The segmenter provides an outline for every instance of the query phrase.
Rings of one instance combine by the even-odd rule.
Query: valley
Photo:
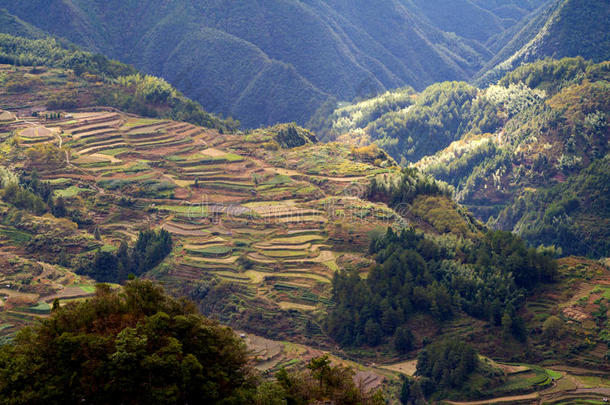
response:
[[[54,197],[62,199],[68,211],[79,212],[81,224],[47,214],[40,216],[26,214],[26,222],[11,220],[14,210],[4,205],[2,257],[13,271],[6,273],[1,333],[9,339],[17,329],[50,312],[56,298],[62,306],[92,295],[95,281],[73,272],[100,252],[116,252],[122,242],[135,243],[139,232],[153,227],[171,232],[174,245],[169,257],[145,275],[162,283],[171,292],[191,297],[204,312],[244,331],[248,345],[256,351],[260,371],[272,374],[283,366],[300,368],[311,358],[331,350],[335,362],[358,368],[363,384],[372,388],[400,386],[400,374],[413,375],[416,359],[406,363],[386,346],[363,352],[336,348],[324,325],[327,308],[333,304],[332,285],[335,271],[348,268],[366,277],[374,264],[367,253],[372,236],[390,226],[399,231],[413,225],[433,237],[451,230],[474,239],[481,237],[472,221],[441,195],[420,196],[402,208],[370,199],[368,182],[400,176],[401,171],[389,156],[379,151],[369,152],[338,143],[321,144],[306,130],[288,124],[240,133],[230,133],[165,119],[145,118],[104,107],[57,113],[39,112],[34,116],[19,112],[3,123],[3,156],[17,167],[35,170],[40,181],[50,183]],[[518,373],[486,396],[496,396],[498,401],[511,400],[560,402],[573,395],[597,398],[605,392],[593,386],[589,375],[605,375],[604,334],[596,336],[595,313],[610,281],[609,269],[595,262],[568,258],[560,261],[561,284],[553,284],[527,299],[522,314],[528,328],[538,332],[531,335],[531,359],[555,358],[549,365],[554,371],[583,366],[602,374],[584,374],[587,384],[566,373],[553,387],[517,398],[509,395],[541,389],[519,384],[541,378]],[[435,336],[465,336],[486,354],[509,362],[521,349],[517,342],[502,345],[489,335],[486,323],[461,315],[452,322],[422,329],[412,326],[418,340],[431,333]],[[19,93],[0,93],[4,108],[19,105],[23,111],[39,111],[45,108],[34,98],[24,105]],[[546,341],[544,322],[552,315],[564,320],[561,340]],[[61,230],[73,232],[71,245],[61,244],[66,250],[53,250],[52,239],[62,237]],[[29,74],[27,70],[4,66],[7,76]],[[583,339],[592,343],[573,352],[568,349]],[[273,342],[261,336],[284,339],[292,343]],[[442,211],[429,210],[429,204],[440,204]],[[436,322],[424,316],[417,319],[429,324]],[[56,79],[46,74],[45,80],[55,84]],[[521,388],[509,388],[512,380]]]
[[[379,3],[332,1],[194,2],[93,3],[87,0],[29,1],[18,3],[0,2],[0,74],[0,402],[14,404],[61,403],[188,403],[277,405],[488,404],[604,404],[610,395],[609,112],[608,5],[601,1],[556,0],[432,2],[384,0]]]

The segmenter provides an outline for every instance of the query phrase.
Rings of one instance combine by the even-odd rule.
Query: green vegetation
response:
[[[212,246],[201,248],[187,248],[186,251],[193,254],[198,255],[215,257],[213,256],[223,256],[231,252],[233,248],[229,246],[218,245],[216,246]]]
[[[93,75],[103,75],[112,78],[135,73],[135,68],[110,59],[96,53],[96,55],[78,50],[71,50],[63,48],[56,40],[49,38],[33,40],[0,33],[0,63],[22,66],[40,66],[59,67],[75,70],[79,75],[86,72]]]
[[[406,88],[401,90],[393,90],[378,96],[355,104],[342,107],[336,109],[327,117],[323,123],[319,123],[314,129],[323,136],[323,140],[336,139],[343,134],[350,133],[352,137],[364,133],[364,129],[370,123],[377,120],[385,114],[394,111],[401,110],[413,104],[414,89]]]
[[[414,104],[408,108],[403,108],[404,104],[397,103],[390,108],[383,103],[374,101],[352,106],[351,110],[357,110],[357,115],[372,117],[371,121],[359,123],[366,141],[374,142],[399,161],[413,162],[444,148],[468,132],[494,132],[500,123],[492,103],[485,98],[478,97],[479,93],[478,89],[463,82],[447,82],[432,85],[415,98]],[[337,110],[328,133],[336,133],[343,121],[342,110]],[[396,97],[404,97],[404,91],[399,90]],[[345,132],[350,132],[348,126]]]
[[[26,210],[36,214],[40,215],[47,211],[48,207],[45,203],[42,198],[28,190],[21,187],[13,182],[4,187],[2,196],[3,200],[11,204],[20,209]]]
[[[192,304],[170,298],[160,288],[147,281],[133,281],[126,284],[123,292],[112,292],[108,286],[99,285],[94,298],[62,307],[53,311],[51,318],[33,327],[20,331],[12,344],[0,348],[0,399],[15,404],[37,403],[80,402],[83,398],[92,403],[191,403],[199,401],[214,403],[241,402],[248,391],[253,389],[248,369],[246,351],[243,345],[231,330],[197,314]]]
[[[100,249],[97,253],[92,261],[82,266],[78,269],[78,273],[90,276],[96,280],[102,282],[120,282],[127,279],[129,275],[140,275],[153,268],[163,261],[163,259],[172,251],[172,239],[170,233],[162,229],[159,232],[151,230],[139,233],[137,241],[133,247],[130,249],[124,241],[115,253],[106,249]]]
[[[600,0],[585,2],[578,0],[557,0],[550,2],[536,15],[512,38],[507,43],[477,75],[477,83],[485,84],[495,81],[507,72],[513,70],[522,64],[534,62],[547,57],[560,58],[581,56],[585,59],[600,62],[610,60],[610,34],[606,28],[609,21],[608,14],[610,7],[607,2]]]
[[[609,62],[595,64],[580,57],[557,60],[547,59],[523,66],[509,73],[496,84],[481,90],[464,83],[440,83],[410,97],[413,103],[404,109],[400,104],[383,103],[383,99],[406,98],[402,90],[337,110],[325,128],[339,139],[347,139],[362,143],[374,142],[386,148],[395,159],[401,159],[403,164],[413,161],[418,169],[453,186],[458,201],[471,209],[476,216],[501,229],[516,231],[533,246],[552,245],[566,253],[602,257],[608,255],[607,236],[608,213],[605,207],[605,182],[608,127],[607,112],[610,108]],[[438,230],[449,229],[456,230],[455,219],[430,215],[429,223]],[[371,198],[390,203],[410,202],[410,198],[384,199],[382,193]],[[411,207],[410,214],[432,212],[431,199],[418,210]],[[365,117],[377,117],[369,121],[359,121],[357,128],[349,122]],[[380,187],[373,183],[373,190],[396,187],[390,184]]]
[[[413,168],[402,169],[402,171],[399,176],[391,177],[393,176],[384,175],[373,178],[367,191],[368,199],[372,201],[381,201],[388,202],[390,206],[397,206],[412,203],[416,196],[423,195],[450,195],[450,188]]]
[[[44,302],[40,302],[35,306],[29,307],[29,311],[36,313],[46,314],[50,312],[51,308],[51,307],[48,303]]]
[[[380,391],[365,394],[353,381],[354,372],[352,368],[339,365],[332,365],[328,355],[309,360],[306,371],[288,373],[284,367],[276,374],[276,381],[260,386],[255,400],[257,405],[287,403],[297,405],[304,405],[323,400],[329,400],[337,404],[345,404],[380,405],[386,403]],[[270,396],[272,392],[277,394]]]
[[[526,247],[523,241],[508,232],[488,232],[484,239],[469,247],[459,246],[460,253],[449,251],[411,229],[398,234],[389,229],[386,235],[371,242],[370,253],[375,255],[377,263],[365,280],[361,279],[357,272],[342,271],[335,274],[333,281],[333,298],[335,305],[330,309],[326,325],[329,332],[338,342],[347,345],[364,345],[377,346],[390,337],[417,312],[425,312],[440,321],[445,321],[462,311],[474,317],[490,321],[491,325],[502,326],[507,336],[512,335],[521,340],[525,340],[526,333],[523,321],[518,315],[516,310],[521,304],[524,293],[542,282],[552,282],[556,276],[556,264],[548,255]]]
[[[87,190],[76,186],[71,186],[67,188],[62,190],[56,190],[54,193],[57,197],[68,198],[74,197],[80,194],[82,192]]]
[[[534,193],[528,193],[499,214],[498,222],[520,229],[521,235],[533,245],[554,245],[560,247],[565,255],[586,255],[594,257],[605,257],[610,251],[610,243],[608,231],[608,224],[610,220],[610,188],[610,157],[606,156],[592,164],[587,168],[567,181]]]
[[[83,398],[92,404],[123,403],[187,404],[203,402],[207,404],[251,404],[262,405],[285,404],[304,405],[323,400],[330,400],[339,405],[380,405],[386,403],[381,391],[364,392],[354,381],[355,370],[347,366],[332,364],[328,356],[311,358],[304,369],[286,368],[299,363],[298,358],[283,362],[274,378],[262,379],[250,365],[248,351],[234,331],[200,315],[191,302],[166,295],[162,288],[150,281],[132,280],[116,291],[106,284],[98,284],[92,298],[53,307],[50,318],[18,332],[13,341],[0,347],[0,401],[16,404],[69,402],[81,402]],[[42,303],[30,310],[50,310],[49,304]],[[0,324],[0,330],[14,325]]]
[[[278,124],[274,126],[257,130],[246,136],[246,139],[251,142],[261,142],[266,149],[275,149],[282,148],[286,149],[293,148],[317,142],[317,139],[315,135],[306,129],[299,126],[294,123],[288,124]]]
[[[431,345],[425,348],[419,353],[418,357],[416,374],[425,378],[421,383],[424,387],[424,392],[431,394],[430,390],[437,391],[456,389],[460,389],[467,380],[469,375],[479,368],[479,360],[476,351],[466,343],[457,341],[443,341]]]
[[[432,68],[408,67],[434,78],[453,57],[449,74],[465,80],[503,40],[496,38],[477,46],[477,32],[500,32],[516,14],[517,1],[476,3],[490,23],[450,35],[434,30],[434,44],[415,45],[445,18],[434,11],[436,0],[396,4],[360,5],[351,11],[337,2],[300,3],[277,1],[239,5],[231,11],[205,1],[149,9],[120,33],[126,40],[109,42],[90,29],[109,20],[114,25],[103,31],[110,39],[134,7],[129,3],[111,21],[107,12],[116,0],[88,9],[88,0],[67,0],[49,10],[51,18],[70,4],[71,10],[64,33],[70,34],[74,20],[87,44],[105,43],[104,52],[129,42],[135,29],[147,49],[118,50],[120,58],[136,57],[153,72],[161,73],[227,115],[239,112],[274,126],[235,133],[236,123],[207,114],[166,81],[48,39],[39,42],[3,37],[11,65],[0,65],[1,107],[20,114],[0,129],[0,266],[3,278],[0,324],[0,346],[13,338],[16,329],[39,318],[49,318],[0,351],[0,394],[16,403],[56,402],[63,396],[86,402],[210,403],[305,404],[329,401],[339,404],[382,404],[381,394],[362,390],[379,371],[362,368],[355,382],[354,371],[315,353],[304,371],[300,348],[278,362],[270,347],[257,355],[266,372],[263,385],[242,362],[234,365],[232,376],[208,358],[200,360],[218,347],[208,339],[204,353],[201,333],[215,335],[218,325],[198,317],[189,303],[162,298],[159,289],[145,282],[128,282],[124,292],[99,287],[92,304],[83,297],[94,293],[90,279],[120,283],[137,275],[161,281],[174,295],[189,295],[204,313],[248,333],[346,351],[347,355],[382,363],[401,362],[388,368],[412,375],[413,356],[420,352],[417,376],[400,385],[388,375],[383,390],[398,391],[404,403],[445,399],[476,399],[527,393],[547,387],[565,375],[543,367],[498,364],[491,360],[539,362],[546,359],[580,367],[606,369],[608,357],[608,268],[583,258],[555,258],[563,253],[608,256],[608,127],[610,63],[592,63],[580,58],[541,61],[519,68],[484,90],[462,82],[438,83],[418,94],[410,86],[366,100],[360,99],[414,79],[395,56],[362,59],[359,48],[370,32],[338,48],[329,46],[355,34],[375,16],[383,16],[391,29],[397,21],[413,22],[400,29],[418,33],[409,39],[397,30],[391,52],[435,48],[425,61]],[[312,33],[312,44],[298,45],[313,50],[332,32],[320,61],[333,60],[335,65],[312,66],[292,54],[294,34]],[[310,123],[335,142],[320,144],[314,134],[296,123],[276,124],[278,116],[294,115],[300,124],[326,99]],[[41,109],[69,109],[103,104],[164,119],[145,119],[113,110],[96,108],[38,113]],[[376,28],[369,53],[389,51]],[[239,64],[218,58],[229,49],[244,50]],[[287,32],[285,11],[301,11],[301,20]],[[425,27],[409,17],[413,5],[430,18]],[[275,23],[269,42],[259,39],[260,23]],[[315,22],[322,3],[327,14],[316,30],[304,22]],[[221,81],[202,84],[200,77],[215,78],[214,69],[227,74]],[[345,74],[323,76],[355,62],[359,64]],[[238,344],[226,330],[226,356]],[[341,86],[354,102],[335,102]],[[354,91],[354,77],[374,71],[360,86]],[[217,129],[209,130],[167,118],[186,120]],[[66,372],[46,371],[53,360]],[[30,5],[17,4],[13,10],[33,12]],[[493,18],[500,8],[513,17]],[[165,60],[166,48],[172,46],[175,57]],[[397,168],[395,158],[415,166]],[[265,9],[256,19],[246,13]],[[272,43],[283,33],[282,47]],[[489,224],[478,222],[468,208]]]

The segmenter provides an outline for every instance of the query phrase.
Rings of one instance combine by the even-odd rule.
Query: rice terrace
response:
[[[196,1],[96,2],[92,0],[0,0],[0,404],[365,405],[604,404],[610,401],[610,7],[608,0],[314,1]]]

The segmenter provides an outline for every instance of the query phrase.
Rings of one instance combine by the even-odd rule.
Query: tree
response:
[[[254,405],[287,405],[286,393],[282,386],[276,382],[263,382],[257,389],[257,391],[254,397]]]
[[[164,260],[165,257],[171,252],[173,244],[171,234],[164,230],[157,231],[149,230],[148,231],[140,232],[134,246],[130,249],[125,242],[121,242],[119,248],[116,253],[106,252],[98,252],[93,261],[82,266],[77,271],[78,274],[86,274],[100,282],[120,282],[126,279],[131,274],[138,276],[153,268]],[[98,228],[96,228],[96,236],[100,237]]]
[[[563,322],[557,316],[551,315],[544,322],[542,328],[544,337],[553,340],[557,339],[560,335],[561,331],[563,327]]]
[[[364,393],[354,383],[354,372],[352,368],[339,365],[332,366],[328,354],[321,357],[312,359],[305,370],[288,372],[284,367],[276,374],[276,382],[285,393],[284,398],[288,405],[307,405],[315,403],[330,401],[338,405],[381,405],[386,403],[380,391]],[[278,401],[277,395],[281,392],[278,388],[260,386],[259,393],[263,391],[265,395],[273,393],[272,401]]]
[[[512,321],[512,317],[509,311],[505,311],[502,317],[501,322],[503,334],[504,337],[507,338],[512,335],[512,328],[513,326]]]
[[[414,337],[411,331],[405,327],[399,327],[396,331],[394,335],[394,345],[396,350],[400,353],[405,353],[409,351],[413,348],[413,343]]]
[[[419,382],[415,380],[404,378],[403,383],[401,387],[400,398],[401,403],[405,405],[413,405],[426,404],[426,402]]]
[[[248,403],[255,384],[247,364],[247,351],[242,341],[236,337],[233,331],[198,314],[193,303],[171,298],[158,286],[149,281],[135,280],[127,283],[122,291],[112,291],[108,285],[98,285],[95,296],[83,302],[68,304],[53,311],[49,318],[34,326],[25,328],[19,332],[13,343],[0,348],[0,402],[15,404],[69,403],[105,404],[110,403],[140,404]]]
[[[62,218],[66,216],[67,214],[67,209],[66,209],[64,200],[62,197],[58,197],[54,202],[52,210],[53,215],[58,218]]]
[[[320,385],[320,389],[324,388],[323,387],[323,382],[327,379],[329,375],[331,370],[330,365],[330,361],[328,355],[323,356],[318,358],[311,359],[307,367],[311,371],[313,376],[318,380]]]
[[[429,345],[423,349],[418,356],[418,360],[416,368],[416,375],[428,378],[432,381],[437,390],[444,389],[461,388],[468,376],[478,368],[479,361],[475,350],[463,341],[446,340]]]
[[[366,342],[371,346],[375,346],[379,344],[381,340],[382,336],[382,331],[378,323],[371,319],[366,322],[364,331],[365,335]]]

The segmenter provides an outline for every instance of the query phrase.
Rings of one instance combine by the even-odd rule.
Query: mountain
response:
[[[319,142],[315,134],[293,123],[239,132],[233,122],[210,115],[159,78],[143,75],[126,65],[60,45],[55,40],[31,40],[1,35],[0,80],[0,192],[0,273],[2,277],[0,323],[0,395],[28,404],[34,394],[49,398],[78,394],[99,398],[101,392],[121,394],[112,375],[169,399],[199,386],[184,382],[209,380],[191,337],[220,333],[232,347],[238,339],[228,330],[197,316],[191,304],[169,299],[150,283],[125,281],[138,276],[161,283],[173,296],[188,296],[203,313],[241,331],[244,340],[254,343],[254,363],[267,377],[256,403],[270,403],[269,397],[307,403],[322,398],[350,402],[359,387],[382,387],[386,395],[404,400],[497,398],[508,403],[517,395],[547,399],[603,396],[604,388],[574,389],[577,384],[605,384],[608,369],[606,324],[609,270],[602,262],[572,257],[555,259],[558,249],[530,247],[518,235],[490,229],[453,199],[453,187],[415,168],[402,168],[379,146]],[[441,118],[466,133],[451,145],[477,140],[498,142],[482,154],[485,168],[505,160],[513,144],[519,148],[513,158],[525,161],[544,153],[521,185],[545,187],[540,178],[553,178],[547,163],[566,134],[574,135],[561,160],[561,172],[549,196],[555,216],[592,211],[602,233],[607,179],[606,145],[607,65],[570,59],[541,62],[515,70],[496,86],[483,90],[458,82],[436,85],[420,94],[409,88],[363,103],[369,110],[347,109],[345,127],[414,107],[432,134],[445,134],[437,128]],[[476,132],[486,122],[504,130],[492,135]],[[62,372],[41,373],[52,360]],[[381,396],[369,390],[367,400],[383,404]],[[39,319],[43,322],[16,335],[16,330]],[[421,168],[442,178],[442,171],[432,165]],[[497,174],[502,191],[514,185]],[[340,358],[352,358],[370,363],[366,368]],[[96,281],[124,283],[120,285],[92,287]],[[134,285],[146,297],[132,299]],[[536,199],[524,211],[540,208]],[[446,169],[460,169],[450,158]],[[325,357],[323,350],[332,350],[337,357]],[[257,334],[288,342],[270,342]],[[210,363],[220,354],[210,351]],[[343,364],[356,366],[356,374]]]
[[[188,96],[198,101],[209,111],[238,118],[246,127],[294,121],[304,125],[328,99],[350,100],[407,85],[420,89],[438,80],[468,80],[495,54],[487,48],[486,42],[528,16],[545,1],[513,1],[503,5],[465,0],[459,3],[387,0],[377,2],[336,0],[328,1],[316,0],[298,1],[270,0],[251,2],[241,1],[231,5],[213,0],[199,1],[179,0],[170,3],[152,0],[135,4],[113,1],[100,3],[87,0],[67,0],[15,2],[2,0],[0,5],[19,18],[53,35],[63,38],[92,51],[99,52],[135,66],[148,73],[163,77]]]
[[[610,59],[610,35],[607,28],[610,24],[610,4],[603,0],[586,1],[582,0],[557,0],[548,7],[543,9],[533,18],[524,24],[508,43],[487,63],[475,77],[478,84],[483,85],[489,84],[499,79],[506,73],[525,63],[533,62],[548,57],[558,59],[565,57],[573,57],[580,56],[595,62],[601,62]]]
[[[374,142],[405,165],[410,164],[455,187],[457,200],[466,206],[481,219],[499,228],[518,232],[535,246],[542,244],[560,246],[565,253],[603,257],[609,254],[607,227],[608,213],[604,208],[607,198],[605,186],[608,127],[607,123],[608,99],[608,62],[593,64],[581,58],[567,58],[559,61],[547,60],[525,65],[509,73],[497,84],[481,89],[463,82],[449,82],[432,85],[419,94],[411,89],[402,89],[335,110],[317,129],[323,139],[338,140],[361,146]]]
[[[10,34],[26,38],[35,39],[39,39],[47,36],[42,31],[9,13],[4,9],[0,9],[0,33]]]

